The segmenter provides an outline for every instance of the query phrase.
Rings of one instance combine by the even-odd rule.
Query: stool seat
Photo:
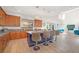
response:
[[[40,33],[32,33],[32,40],[36,42],[36,41],[40,41],[41,37],[40,38]]]

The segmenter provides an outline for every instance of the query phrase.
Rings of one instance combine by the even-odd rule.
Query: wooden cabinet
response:
[[[0,6],[0,16],[5,16],[6,15],[2,8]]]
[[[2,8],[0,8],[0,26],[12,26],[10,27],[15,26],[20,26],[20,17],[18,16],[6,15],[6,14]]]
[[[19,32],[10,32],[11,41],[12,40],[20,39],[27,38],[27,33],[25,32],[21,32],[17,31]]]
[[[27,38],[27,33],[25,32],[21,32],[20,35],[21,38]]]
[[[16,39],[16,32],[10,32],[10,40],[12,40]]]
[[[42,20],[34,20],[34,27],[42,27]]]
[[[11,41],[12,40],[20,39],[20,33],[18,32],[10,32]]]
[[[1,17],[3,18],[0,18],[0,26],[4,26],[5,24],[5,17]]]
[[[3,52],[6,47],[7,44],[9,40],[9,33],[6,34],[2,36],[0,36],[0,52]]]
[[[0,26],[4,26],[15,27],[20,26],[20,17],[14,16],[4,16],[6,17],[1,16],[0,19]]]
[[[21,39],[20,34],[22,33],[18,32],[14,32],[17,34],[14,35],[16,35],[15,39]]]
[[[3,51],[6,47],[9,40],[9,36],[10,35],[6,34],[2,37],[2,49]]]
[[[24,32],[18,32],[20,31],[16,32],[10,32],[2,36],[0,36],[0,52],[3,52],[6,47],[8,42],[10,41],[8,40],[13,40],[26,38],[27,40],[27,33],[23,31]]]
[[[6,25],[5,24],[5,17],[6,15],[2,8],[0,8],[0,26]]]
[[[2,46],[3,42],[2,41],[2,37],[0,37],[0,52],[2,52]]]
[[[20,26],[20,17],[18,16],[9,16],[9,15],[5,17],[5,20],[6,26]]]

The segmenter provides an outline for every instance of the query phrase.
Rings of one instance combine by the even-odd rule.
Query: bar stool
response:
[[[41,44],[46,41],[42,40],[43,38],[43,33],[44,32],[40,33],[41,40],[37,42],[39,43],[37,44]]]
[[[43,33],[42,42],[43,40],[43,45],[48,46],[48,42],[47,41],[50,37],[50,32],[48,31],[44,31]]]
[[[55,41],[57,40],[57,36],[59,35],[59,31],[55,30],[54,29]]]
[[[28,41],[27,39],[29,47],[32,47],[36,45],[36,42],[32,40],[32,33],[28,33]]]
[[[41,49],[40,48],[37,43],[38,43],[38,40],[39,42],[41,38],[40,37],[40,33],[36,32],[37,33],[32,33],[32,40],[36,42],[36,44],[33,49],[37,51],[37,50]]]
[[[47,41],[50,43],[53,43],[53,41],[55,34],[54,30],[48,32],[50,32],[50,37]]]

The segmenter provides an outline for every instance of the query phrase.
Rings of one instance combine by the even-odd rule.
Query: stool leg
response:
[[[40,50],[40,48],[41,47],[37,46],[37,41],[36,43],[36,47],[35,45],[33,49],[36,51]]]
[[[49,43],[53,43],[53,39],[55,38],[51,37],[50,38]]]
[[[43,44],[44,46],[48,46],[48,42],[46,40]]]
[[[57,39],[57,34],[55,37],[55,42]]]

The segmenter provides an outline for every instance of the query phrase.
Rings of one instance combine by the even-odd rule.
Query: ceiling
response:
[[[21,16],[22,19],[35,19],[33,18],[37,17],[41,19],[47,20],[48,19],[52,20],[53,19],[58,19],[56,17],[60,14],[67,11],[77,8],[79,8],[78,6],[2,6],[3,10],[9,15],[14,15]]]

